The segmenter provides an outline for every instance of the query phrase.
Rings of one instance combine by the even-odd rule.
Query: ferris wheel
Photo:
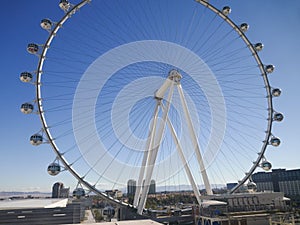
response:
[[[155,180],[157,187],[178,191],[185,189],[187,184],[192,189],[200,205],[201,201],[200,189],[205,189],[205,194],[212,195],[214,187],[231,182],[236,182],[235,187],[229,192],[233,193],[247,183],[253,187],[251,176],[257,169],[270,170],[272,165],[267,159],[267,147],[280,145],[280,139],[272,133],[272,123],[283,121],[283,114],[273,108],[273,98],[280,96],[281,90],[270,85],[268,77],[274,70],[274,65],[262,63],[258,53],[264,48],[263,43],[252,43],[246,36],[249,26],[246,22],[236,23],[229,18],[232,9],[228,6],[217,8],[205,0],[149,1],[145,0],[119,1],[97,1],[85,0],[71,3],[66,0],[61,0],[59,6],[63,11],[62,17],[57,19],[42,19],[40,25],[45,31],[46,42],[41,44],[31,43],[27,46],[28,52],[38,57],[37,69],[32,72],[22,72],[20,76],[21,81],[34,84],[36,88],[36,95],[33,101],[21,104],[21,111],[27,115],[37,110],[42,126],[30,138],[31,145],[50,144],[57,156],[48,166],[48,173],[54,176],[65,170],[69,171],[84,187],[112,201],[127,204],[106,194],[103,190],[116,189],[125,190],[128,181],[134,180],[135,187],[133,205],[141,215],[145,206],[151,181]],[[78,191],[83,194],[81,187]]]

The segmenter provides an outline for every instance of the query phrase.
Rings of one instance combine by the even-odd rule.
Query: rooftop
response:
[[[160,225],[162,224],[151,220],[146,219],[148,220],[139,220],[119,221],[99,223],[89,223],[89,225],[100,225],[98,224],[105,225],[142,225],[140,224],[147,225]]]
[[[68,199],[56,199],[50,198],[52,199],[26,199],[10,200],[6,200],[0,201],[0,210],[17,209],[36,208],[49,208],[62,207],[66,207],[67,203],[68,203]]]

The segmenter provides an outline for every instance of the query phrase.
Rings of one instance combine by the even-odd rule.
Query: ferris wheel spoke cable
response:
[[[205,53],[203,53],[203,58],[205,58],[207,63],[213,63],[217,62],[221,59],[228,59],[233,57],[240,53],[242,51],[248,49],[244,47],[236,48],[238,49],[233,49],[229,51],[225,51],[230,45],[231,44],[233,44],[231,40],[230,42],[231,43],[226,46],[222,48],[217,49],[216,52],[209,52],[209,54],[205,55]]]
[[[100,161],[103,157],[105,153],[106,154],[110,152],[114,147],[114,145],[119,141],[117,140],[108,148],[107,149],[107,150],[96,162],[92,167],[94,168]],[[121,151],[124,147],[121,147],[114,156],[108,166],[104,169],[103,173],[105,173],[109,168],[112,164],[113,160],[119,155]],[[128,131],[124,131],[125,134]],[[134,132],[136,128],[132,131]],[[101,176],[102,177],[104,174],[101,175]]]
[[[246,60],[251,58],[251,55],[247,55],[243,56],[238,57],[240,58],[235,58],[233,59],[229,58],[222,60],[222,63],[217,63],[211,64],[212,67],[225,68],[229,66],[241,63],[246,61]],[[210,63],[209,61],[208,63]]]
[[[144,15],[146,20],[149,21],[149,25],[151,36],[153,36],[154,39],[159,39],[160,35],[160,30],[159,32],[158,27],[160,27],[158,23],[160,22],[156,20],[158,19],[154,19],[157,17],[155,12],[153,12],[153,10],[151,6],[149,4],[149,14],[146,12]],[[138,11],[143,12],[144,9],[141,4],[138,4],[139,7]]]
[[[233,174],[235,178],[235,180],[237,180],[239,179],[239,175],[236,173],[237,169],[237,168],[243,171],[245,171],[244,165],[241,164],[240,159],[236,157],[236,152],[238,152],[239,151],[234,152],[232,151],[232,147],[230,146],[228,146],[228,148],[231,153],[232,158],[233,158],[235,163],[234,164],[231,163],[233,162],[228,160],[228,155],[221,151],[219,152],[220,156],[224,157],[220,160],[218,161],[226,162],[226,166],[227,165],[229,166],[224,168],[226,169],[224,170],[229,171],[230,168],[230,174]],[[236,167],[234,169],[233,165]],[[227,145],[225,142],[224,145]],[[223,172],[222,174],[224,174]]]
[[[228,48],[233,47],[233,45],[240,39],[237,37],[229,38],[231,37],[229,36],[234,34],[234,29],[230,29],[229,31],[223,34],[221,34],[219,39],[217,39],[211,47],[211,50],[207,50],[203,52],[202,56],[205,58],[209,61],[210,59],[215,57],[222,53],[224,54],[224,53]],[[220,55],[218,58],[224,57],[224,55]],[[227,41],[220,46],[221,43],[225,41],[223,40]],[[225,53],[225,55],[228,55],[230,53]],[[229,40],[227,39],[230,38]]]
[[[112,39],[114,41],[119,44],[126,43],[126,39],[123,38],[128,36],[128,32],[129,34],[131,33],[126,30],[131,30],[129,24],[131,23],[126,24],[122,24],[125,26],[118,26],[117,32],[116,32],[110,28],[114,26],[118,25],[114,22],[116,17],[120,20],[122,19],[118,17],[119,13],[113,14],[114,18],[110,17],[113,15],[109,14],[105,14],[105,16],[100,13],[101,11],[102,13],[104,7],[109,7],[108,9],[104,9],[108,12],[111,11],[115,11],[110,7],[111,6],[104,1],[103,2],[102,8],[97,7],[97,4],[93,5],[92,5],[91,9],[95,13],[87,14],[89,15],[84,14],[89,17],[95,14],[95,16],[91,18],[93,19],[83,20],[82,20],[85,25],[85,27],[89,27],[92,30],[96,29],[94,30],[96,31],[108,39]],[[99,24],[99,28],[94,26],[86,21],[93,21],[98,24]],[[96,42],[100,40],[95,38]],[[106,29],[99,29],[100,27]],[[87,34],[89,33],[84,33]],[[122,35],[119,34],[121,33]],[[125,28],[126,25],[126,29]]]
[[[197,49],[199,50],[195,52],[197,52],[203,47],[205,43],[199,44],[203,41],[202,39],[208,31],[208,30],[217,17],[217,15],[214,15],[213,18],[210,19],[210,21],[207,21],[207,26],[203,27],[201,28],[203,29],[199,29],[199,33],[198,37],[199,37],[198,39],[191,48],[192,49]],[[197,48],[195,47],[198,46]]]
[[[195,7],[195,10],[200,13],[198,21],[197,20],[195,24],[200,24],[198,25],[199,26],[195,25],[196,27],[189,33],[187,33],[186,38],[187,40],[184,45],[185,46],[192,41],[192,37],[195,37],[196,35],[195,32],[199,31],[202,23],[204,22],[203,19],[207,14],[207,10],[209,10],[205,7],[203,7],[203,11],[201,12],[199,12],[199,7]],[[196,42],[195,45],[191,47],[192,50],[195,49],[196,45]],[[198,35],[196,36],[201,37],[202,35]],[[203,32],[201,33],[203,34]],[[191,35],[188,35],[189,34]]]
[[[183,46],[187,46],[190,41],[189,38],[192,37],[191,31],[192,33],[192,27],[194,26],[196,18],[200,15],[196,15],[199,13],[199,9],[196,7],[194,7],[191,19],[189,23],[189,25],[187,29],[185,34],[182,35],[184,35],[182,41]]]
[[[212,37],[216,35],[217,31],[223,26],[225,21],[222,21],[205,40],[206,41],[203,41],[202,45],[200,45],[198,49],[197,48],[196,52],[203,52],[203,56],[205,56],[205,52],[209,51],[207,50],[203,50],[204,47],[207,47],[207,43],[211,40]]]
[[[224,171],[221,170],[218,164],[216,164],[216,168],[217,166],[216,170],[213,168],[211,168],[211,171],[209,175],[211,178],[212,182],[215,186],[215,188],[218,188],[218,181],[223,181],[221,182],[225,183],[227,182],[223,174]],[[217,173],[216,171],[217,169]],[[217,180],[216,178],[217,176]]]
[[[119,174],[117,178],[116,178],[112,187],[112,189],[115,189],[115,186],[119,183],[120,179],[124,174],[126,164],[127,164],[132,161],[130,160],[133,156],[133,154],[127,154],[127,158],[123,161],[125,162],[119,172]]]
[[[238,127],[245,126],[249,126],[249,130],[250,129],[253,131],[259,131],[259,129],[255,126],[253,124],[252,126],[250,122],[238,122],[234,120],[230,119],[228,119],[231,123],[232,121],[232,125],[230,127],[233,129],[238,129],[233,127],[238,126]],[[236,113],[234,114],[240,117],[246,119],[244,120],[248,120],[252,117],[246,117],[242,114]],[[247,136],[250,134],[246,133],[244,134]],[[251,133],[250,136],[248,137],[251,137]],[[243,131],[240,132],[243,133]]]
[[[231,156],[237,159],[237,161],[236,161],[239,165],[243,172],[244,171],[246,170],[245,165],[241,164],[242,159],[246,160],[247,161],[252,159],[250,158],[249,157],[249,153],[247,151],[243,151],[245,150],[247,146],[243,145],[230,135],[229,136],[231,141],[235,143],[235,145],[231,145],[227,144],[228,148],[227,150],[229,150],[231,154]],[[243,158],[238,159],[238,158],[235,157],[238,155]],[[255,153],[257,153],[256,151]]]

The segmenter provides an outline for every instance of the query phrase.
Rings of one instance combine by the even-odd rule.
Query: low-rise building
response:
[[[80,203],[69,202],[68,199],[55,199],[32,199],[12,200],[8,200],[0,201],[0,224],[15,224],[13,225],[20,224],[41,225],[50,224],[67,224],[80,223],[81,216],[80,207]]]

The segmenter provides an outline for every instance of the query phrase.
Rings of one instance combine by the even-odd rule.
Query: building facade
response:
[[[127,195],[130,196],[134,196],[136,189],[136,185],[137,185],[135,180],[130,179],[129,181],[128,179],[127,186]],[[148,194],[155,194],[156,192],[156,185],[155,180],[151,180],[149,188],[149,190]],[[144,185],[144,180],[143,183]]]
[[[82,213],[84,214],[84,209],[82,212],[80,204],[81,203],[73,202],[67,203],[66,205],[52,206],[49,200],[45,199],[29,199],[25,200],[21,200],[17,205],[14,200],[7,203],[6,207],[0,209],[0,224],[7,225],[18,225],[16,224],[25,225],[47,225],[68,224],[79,224],[81,220]],[[44,200],[47,203],[41,204],[39,203]],[[39,202],[38,204],[35,202]]]
[[[121,191],[117,189],[113,189],[111,190],[106,190],[105,193],[109,196],[113,197],[114,198],[122,198],[123,194],[122,191]]]
[[[136,181],[131,179],[129,181],[128,179],[127,186],[127,195],[130,196],[134,196],[136,189]]]
[[[151,180],[149,190],[148,194],[149,193],[150,194],[155,194],[156,192],[156,185],[155,180]]]
[[[291,197],[296,196],[294,197],[300,196],[300,169],[289,170],[283,169],[273,169],[272,172],[259,172],[252,175],[253,182],[255,182],[257,186],[257,191],[266,191],[283,192],[286,196]]]
[[[52,198],[68,198],[69,196],[69,188],[65,188],[63,184],[64,183],[58,182],[54,184],[52,188]]]

